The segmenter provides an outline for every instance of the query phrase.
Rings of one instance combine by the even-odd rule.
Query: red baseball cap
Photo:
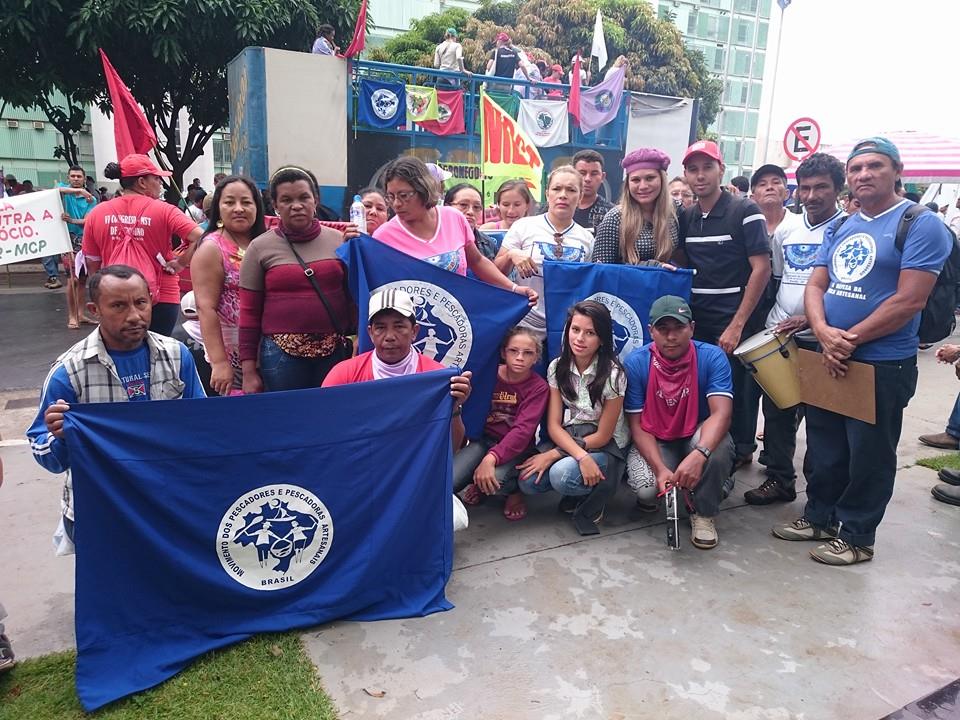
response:
[[[497,42],[510,42],[510,37],[505,32],[501,32],[497,34],[496,39]]]
[[[690,157],[696,154],[703,154],[710,158],[715,160],[719,163],[724,163],[718,145],[712,141],[698,141],[687,148],[681,164],[686,165]]]
[[[137,177],[147,175],[155,175],[161,177],[171,177],[173,172],[161,170],[154,164],[148,156],[141,154],[131,154],[124,157],[120,162],[121,176],[125,178]]]

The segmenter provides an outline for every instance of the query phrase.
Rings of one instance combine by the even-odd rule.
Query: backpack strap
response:
[[[849,219],[850,215],[843,215],[836,220],[830,229],[831,231],[831,237],[835,236],[847,219]]]
[[[925,206],[918,203],[908,208],[901,217],[897,229],[895,239],[895,248],[902,254],[906,238],[908,234],[913,221],[920,215],[927,212],[932,212]]]

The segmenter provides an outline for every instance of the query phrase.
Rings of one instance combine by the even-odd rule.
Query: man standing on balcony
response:
[[[520,51],[511,43],[510,38],[506,33],[500,32],[496,37],[497,47],[489,54],[485,74],[506,78],[513,79],[515,71],[519,68],[528,81],[530,78],[528,72],[520,63]],[[497,92],[511,92],[511,85],[491,85],[490,90]]]
[[[444,41],[436,47],[434,57],[434,67],[447,72],[458,72],[469,76],[473,74],[465,69],[463,57],[463,49],[458,40],[458,34],[455,28],[451,27],[446,30]],[[438,79],[438,86],[442,84],[455,89],[460,88],[460,82],[452,78],[443,77]]]

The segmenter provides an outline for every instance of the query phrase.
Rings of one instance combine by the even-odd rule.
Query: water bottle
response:
[[[366,209],[362,203],[360,195],[355,195],[349,211],[350,222],[356,225],[362,234],[366,234],[367,230],[366,225]]]

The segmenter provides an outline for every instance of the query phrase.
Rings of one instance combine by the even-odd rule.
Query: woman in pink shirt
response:
[[[88,274],[92,276],[103,266],[122,264],[132,266],[143,274],[147,281],[153,305],[150,330],[167,336],[173,331],[180,309],[180,293],[177,274],[189,264],[198,241],[203,233],[202,229],[175,206],[159,200],[163,187],[160,177],[169,177],[172,173],[158,169],[147,155],[130,154],[118,163],[109,163],[104,170],[105,177],[119,180],[124,195],[94,207],[86,217],[82,247]],[[189,246],[180,259],[175,259],[171,236],[178,237]]]
[[[460,275],[465,275],[468,267],[479,280],[527,296],[533,306],[539,297],[533,289],[515,285],[488,259],[484,257],[476,247],[472,229],[463,215],[453,208],[439,205],[439,187],[424,163],[413,156],[405,156],[390,162],[385,171],[386,199],[397,214],[373,233],[374,238],[404,253]]]

